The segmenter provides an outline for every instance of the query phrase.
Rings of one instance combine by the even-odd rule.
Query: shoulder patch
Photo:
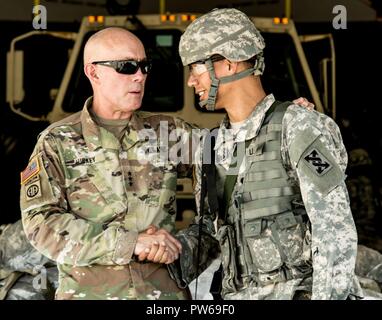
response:
[[[344,183],[345,177],[344,173],[327,147],[320,139],[316,139],[303,153],[297,165],[297,169],[303,178],[304,183],[309,184],[304,186],[300,185],[301,190],[306,187],[313,188],[325,196],[339,184]]]
[[[325,174],[332,168],[332,164],[324,157],[322,153],[320,153],[317,149],[313,148],[309,149],[307,153],[305,154],[303,158],[306,162],[309,168],[315,173],[319,176],[321,176]]]
[[[27,185],[25,185],[25,189],[26,199],[27,201],[32,200],[38,198],[42,196],[41,190],[41,186],[40,179],[37,179]]]
[[[36,156],[33,157],[28,164],[25,170],[20,173],[21,180],[21,184],[25,184],[27,182],[35,176],[40,172],[40,168],[38,159],[36,154]]]

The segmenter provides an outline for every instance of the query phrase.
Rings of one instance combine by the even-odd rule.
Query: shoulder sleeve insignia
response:
[[[32,158],[32,159],[28,164],[28,165],[25,170],[20,173],[21,179],[21,184],[25,184],[27,182],[32,178],[37,175],[40,171],[40,168],[38,158],[37,156],[36,156]]]
[[[332,168],[332,167],[331,163],[316,149],[314,148],[309,150],[304,157],[304,159],[308,165],[308,167],[314,171],[318,176],[322,176]]]
[[[36,198],[42,197],[40,180],[37,177],[37,180],[33,181],[33,182],[26,185],[25,186],[26,201],[32,200]]]

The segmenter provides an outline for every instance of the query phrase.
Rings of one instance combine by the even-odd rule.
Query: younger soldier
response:
[[[357,249],[357,235],[350,208],[348,194],[344,181],[347,162],[347,156],[338,127],[332,119],[320,113],[306,109],[289,102],[278,102],[272,94],[266,94],[262,86],[260,77],[264,70],[264,40],[250,19],[237,9],[215,9],[192,22],[181,37],[179,49],[183,64],[189,66],[190,72],[188,83],[200,97],[200,104],[210,110],[226,109],[227,115],[221,124],[216,137],[216,183],[212,186],[207,184],[207,191],[211,199],[213,188],[217,188],[217,199],[211,203],[223,204],[220,208],[217,237],[220,241],[223,271],[222,284],[222,295],[224,299],[348,299],[359,287],[354,272]],[[202,165],[197,165],[196,199],[200,203],[201,185],[206,178],[201,176]]]

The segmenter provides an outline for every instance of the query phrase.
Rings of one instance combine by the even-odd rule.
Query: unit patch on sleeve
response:
[[[35,179],[34,181],[25,185],[25,189],[26,201],[31,200],[36,198],[41,197],[42,193],[41,192],[41,188],[40,179]]]
[[[21,184],[25,184],[27,182],[35,176],[40,172],[40,168],[39,163],[37,156],[35,156],[28,164],[28,165],[25,170],[20,173],[21,179]]]
[[[305,155],[304,159],[308,165],[309,168],[313,171],[319,176],[321,176],[328,172],[332,167],[331,163],[320,153],[317,149],[313,148]]]

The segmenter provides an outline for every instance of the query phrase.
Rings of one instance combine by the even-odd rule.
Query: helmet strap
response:
[[[212,60],[210,58],[205,61],[205,63],[210,76],[211,82],[211,86],[209,90],[209,92],[208,99],[200,102],[199,104],[201,107],[205,107],[208,111],[213,111],[215,110],[215,106],[218,88],[219,86],[220,80],[216,78],[215,72]]]
[[[208,99],[200,102],[199,103],[200,106],[205,108],[210,111],[214,111],[215,109],[216,100],[218,88],[220,83],[226,83],[238,80],[248,76],[255,73],[255,68],[250,68],[229,76],[226,76],[219,79],[216,78],[215,72],[212,60],[210,58],[205,61],[210,77],[211,81],[211,86],[209,92]]]
[[[227,76],[220,78],[220,83],[222,83],[222,84],[238,80],[248,76],[255,73],[255,68],[250,68],[237,73],[230,76]]]

